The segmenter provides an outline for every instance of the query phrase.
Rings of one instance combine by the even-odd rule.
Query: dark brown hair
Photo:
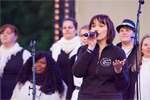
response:
[[[65,21],[69,21],[73,22],[73,24],[76,30],[77,30],[78,26],[78,24],[75,19],[70,17],[71,18],[64,19],[62,23],[62,25]]]
[[[5,29],[9,27],[10,28],[12,32],[14,32],[17,37],[18,35],[18,30],[14,25],[8,24],[4,24],[6,25],[1,26],[0,30],[0,34],[5,31]]]
[[[107,33],[107,38],[106,43],[109,44],[112,42],[113,42],[113,41],[115,37],[115,31],[113,23],[109,17],[109,16],[103,14],[99,14],[94,16],[93,17],[90,22],[89,27],[89,31],[91,28],[92,24],[94,24],[94,20],[96,20],[96,19],[101,23],[106,24],[108,28]]]

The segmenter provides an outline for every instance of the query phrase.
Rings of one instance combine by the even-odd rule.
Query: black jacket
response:
[[[87,49],[87,45],[81,47],[80,51],[78,55],[78,58],[74,65],[72,70],[74,75],[77,77],[83,77],[83,83],[80,90],[78,99],[81,100],[92,99],[90,100],[111,99],[117,100],[118,98],[119,100],[122,99],[122,95],[120,91],[121,90],[123,90],[127,88],[129,83],[128,72],[128,66],[127,61],[125,64],[121,73],[120,74],[116,74],[113,67],[112,62],[117,59],[120,60],[122,60],[126,58],[124,51],[120,48],[111,44],[103,49],[100,59],[99,58],[99,48],[98,44],[97,44],[92,54],[88,52],[87,53],[86,47]]]
[[[135,90],[135,84],[137,77],[137,76],[136,72],[132,72],[131,69],[136,62],[136,49],[138,53],[139,44],[137,41],[137,45],[133,47],[133,48],[127,59],[128,61],[128,67],[129,73],[130,83],[128,89],[127,89],[124,91],[122,91],[123,95],[123,99],[126,100],[128,99],[133,100],[134,96],[135,92],[134,94]],[[121,42],[117,44],[117,46],[122,47]]]

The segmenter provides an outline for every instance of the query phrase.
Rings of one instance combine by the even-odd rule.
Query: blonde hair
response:
[[[138,59],[138,68],[140,71],[140,67],[142,64],[142,59],[143,55],[142,50],[143,41],[147,38],[150,38],[150,35],[146,35],[141,39],[140,43],[139,48],[138,54],[139,52]],[[132,72],[136,71],[136,64],[132,67],[131,71],[132,69]]]
[[[84,29],[89,30],[89,26],[90,25],[86,24],[82,26],[81,27],[79,31],[79,36],[80,34],[82,29]]]
[[[140,43],[139,50],[139,64],[142,65],[142,59],[143,55],[142,50],[143,41],[147,38],[150,38],[150,35],[145,35],[142,39]]]

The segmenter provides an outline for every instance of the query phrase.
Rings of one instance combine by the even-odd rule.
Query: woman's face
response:
[[[97,41],[105,41],[106,43],[107,37],[107,31],[108,29],[106,24],[100,23],[96,18],[94,21],[94,24],[91,25],[91,29],[93,32],[97,31],[98,32]]]
[[[47,66],[46,57],[44,57],[36,61],[35,66],[35,73],[38,74],[43,74],[45,71]]]
[[[130,37],[134,37],[135,34],[133,30],[129,27],[123,26],[125,27],[121,27],[119,33],[120,39],[122,43],[127,44],[131,43],[135,40],[134,39]]]
[[[144,57],[146,58],[150,58],[150,38],[145,38],[142,45],[142,52]]]
[[[72,39],[77,33],[77,30],[76,30],[74,25],[72,21],[66,20],[68,21],[64,21],[63,24],[62,29],[63,37],[68,40]]]
[[[88,37],[85,37],[84,34],[89,32],[89,30],[87,29],[81,29],[80,33],[79,37],[80,35],[80,39],[83,46],[84,45],[88,44]]]
[[[14,35],[16,34],[10,29],[12,28],[7,27],[0,35],[0,39],[2,44],[5,45],[5,44],[7,45],[10,44],[8,45],[12,44],[15,44],[18,37],[19,36]]]

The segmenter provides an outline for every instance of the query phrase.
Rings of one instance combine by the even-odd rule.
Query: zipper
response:
[[[96,76],[98,72],[98,65],[100,61],[98,59],[97,63],[96,72]]]

